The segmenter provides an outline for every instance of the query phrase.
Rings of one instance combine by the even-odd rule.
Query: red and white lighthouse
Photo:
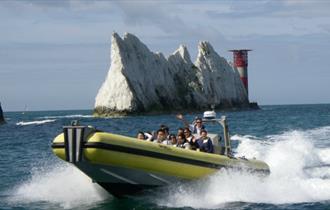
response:
[[[247,92],[247,96],[248,94],[248,70],[247,72],[248,66],[248,51],[253,51],[249,49],[240,49],[238,50],[230,50],[228,51],[233,52],[233,67],[237,69],[239,73],[240,77],[241,80]]]

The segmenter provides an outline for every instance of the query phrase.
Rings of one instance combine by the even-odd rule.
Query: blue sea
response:
[[[99,129],[124,135],[135,136],[139,130],[149,131],[157,130],[160,124],[167,124],[173,133],[183,124],[175,119],[175,115],[132,116],[119,118],[93,118],[91,110],[57,111],[19,112],[5,112],[6,124],[0,126],[0,209],[240,209],[330,209],[330,104],[320,104],[318,105],[296,105],[262,106],[261,110],[251,111],[218,111],[217,116],[226,115],[228,120],[231,138],[236,156],[254,157],[268,163],[272,172],[269,177],[262,178],[242,172],[221,171],[205,179],[190,183],[176,184],[163,189],[159,189],[128,198],[118,199],[111,196],[81,172],[69,164],[59,159],[52,154],[51,145],[53,138],[61,132],[63,125],[68,125],[73,120],[79,120],[80,124],[92,125]],[[217,132],[218,128],[213,125],[207,125],[208,131]],[[186,118],[190,120],[201,113],[186,114]]]

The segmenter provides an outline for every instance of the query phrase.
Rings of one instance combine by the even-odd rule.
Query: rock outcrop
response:
[[[5,121],[2,108],[1,106],[1,102],[0,105],[0,124],[5,123]]]
[[[208,42],[200,42],[198,46],[198,53],[197,60],[193,63],[186,47],[181,45],[174,53],[167,58],[161,53],[156,53],[152,52],[134,35],[126,33],[123,39],[115,32],[112,37],[111,56],[111,64],[109,72],[96,97],[94,114],[103,116],[108,115],[153,112],[161,112],[187,110],[202,110],[210,108],[213,104],[217,108],[248,107],[249,103],[246,91],[239,77],[237,70],[233,69],[223,57],[219,56]]]

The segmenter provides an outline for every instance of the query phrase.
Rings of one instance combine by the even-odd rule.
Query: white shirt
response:
[[[202,129],[202,127],[200,128],[199,129],[196,125],[196,128],[194,124],[190,124],[189,127],[192,133],[194,133],[195,128],[198,135],[199,136]]]
[[[172,144],[171,140],[164,140],[163,142],[162,140],[162,144],[168,145],[172,145]]]
[[[192,134],[191,136],[185,139],[189,142],[191,142],[194,137]]]
[[[147,141],[152,141],[153,136],[152,135],[148,133],[144,133],[145,136]]]

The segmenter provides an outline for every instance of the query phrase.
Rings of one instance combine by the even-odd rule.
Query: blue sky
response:
[[[261,104],[285,104],[330,103],[330,71],[328,61],[330,57],[330,0],[267,0],[197,1],[103,1],[71,0],[63,1],[29,0],[11,1],[1,0],[0,5],[0,100],[5,111],[23,110],[26,104],[30,110],[92,109],[97,92],[105,78],[110,65],[110,38],[114,31],[121,35],[125,32],[135,33],[152,51],[159,51],[168,55],[177,49],[180,44],[187,45],[192,58],[196,58],[198,41],[208,40],[220,55],[231,60],[232,56],[227,50],[235,48],[250,48],[254,50],[249,55],[249,85],[250,99]]]

